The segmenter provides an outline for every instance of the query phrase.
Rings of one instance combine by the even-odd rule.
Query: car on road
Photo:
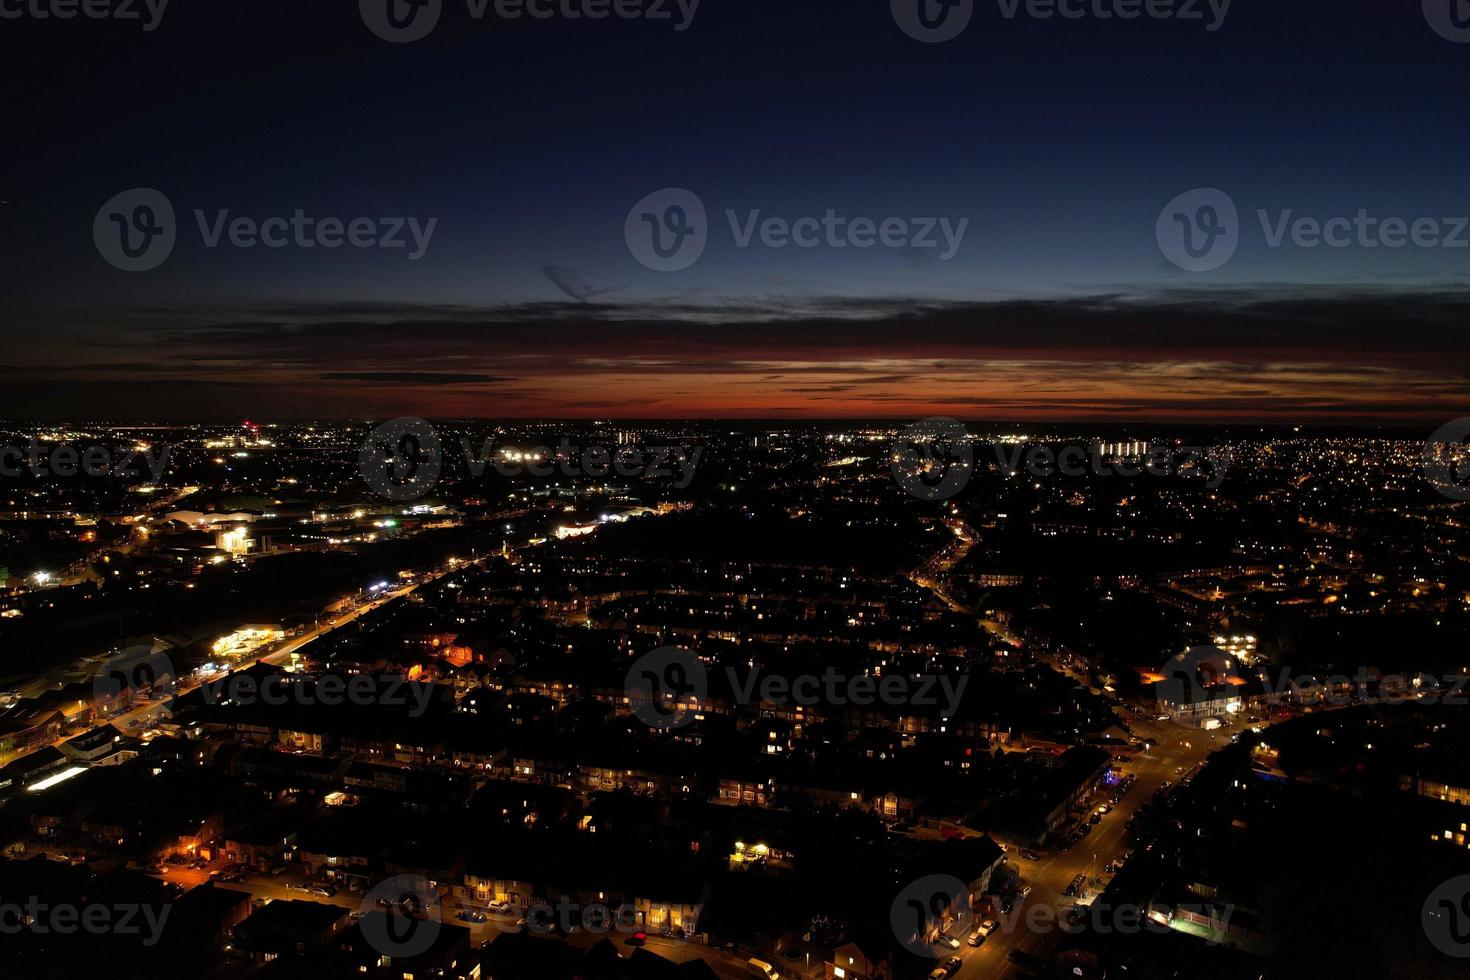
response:
[[[1089,824],[1094,825],[1099,824],[1103,816],[1099,813],[1095,812],[1089,817]]]
[[[1076,897],[1081,893],[1086,881],[1086,874],[1078,874],[1072,880],[1064,891],[1065,897]]]
[[[1019,948],[1014,948],[1008,952],[1008,959],[1012,962],[1023,965],[1030,965],[1036,963],[1038,958],[1033,954]]]
[[[517,907],[508,902],[492,901],[487,904],[486,908],[489,913],[495,915],[513,915],[517,913]]]
[[[1174,775],[1182,775],[1186,771],[1186,767],[1181,765],[1174,768]]]
[[[646,946],[647,942],[647,932],[639,931],[634,933],[625,940],[625,944],[630,946],[639,947]]]
[[[1039,861],[1043,859],[1042,855],[1035,851],[1027,848],[1021,848],[1018,853],[1021,857],[1031,861]]]
[[[968,940],[968,945],[971,947],[978,947],[986,940],[986,934],[982,932],[977,931],[970,936]]]
[[[780,975],[770,963],[756,958],[752,958],[747,961],[748,972],[753,976],[764,978],[764,980],[780,980]]]
[[[958,949],[962,945],[958,938],[945,934],[941,934],[937,941],[951,949]]]
[[[291,883],[286,886],[286,890],[326,898],[334,897],[336,890],[333,886],[308,883],[303,884]]]
[[[475,924],[483,924],[488,921],[488,917],[483,913],[471,910],[461,910],[456,917],[459,921]]]
[[[989,918],[982,920],[977,929],[977,933],[984,936],[988,936],[996,929],[997,925],[995,921]],[[1026,890],[1029,891],[1029,885]]]
[[[1096,808],[1096,812],[1100,815],[1107,815],[1111,810],[1111,806],[1107,803],[1103,803]]]
[[[938,980],[954,976],[960,969],[962,965],[962,961],[957,957],[949,957],[938,967],[930,973],[930,977]]]
[[[1018,889],[1016,894],[1018,898],[1023,900],[1031,894],[1032,886],[1029,884],[1022,884]]]

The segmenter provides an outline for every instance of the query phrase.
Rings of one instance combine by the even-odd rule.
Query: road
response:
[[[914,583],[930,591],[953,612],[969,615],[973,614],[973,610],[955,598],[943,579],[946,574],[960,563],[973,547],[977,540],[975,533],[966,523],[958,518],[947,518],[944,522],[956,538],[908,575]]]
[[[1159,744],[1133,756],[1131,761],[1119,764],[1123,771],[1137,774],[1132,789],[1089,834],[1069,850],[1043,855],[1042,861],[1028,861],[1011,849],[1006,859],[1032,887],[1032,893],[1014,909],[1011,916],[998,918],[999,928],[978,948],[963,947],[953,954],[961,957],[964,965],[956,976],[962,980],[990,980],[1018,970],[1008,959],[1009,951],[1018,948],[1034,955],[1053,948],[1062,934],[1056,928],[1034,933],[1027,923],[1027,909],[1040,903],[1059,913],[1077,901],[1062,894],[1078,873],[1110,879],[1102,870],[1128,850],[1125,827],[1140,805],[1150,800],[1163,781],[1179,782],[1178,768],[1190,769],[1228,741],[1229,733],[1206,733],[1173,724],[1140,720],[1146,712],[1138,711],[1128,723],[1140,737],[1153,737]],[[1087,895],[1096,896],[1100,888],[1089,888]]]

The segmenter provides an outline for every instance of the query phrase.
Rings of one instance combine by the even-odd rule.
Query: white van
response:
[[[765,980],[780,980],[780,976],[770,963],[764,961],[756,958],[752,958],[748,960],[748,968],[752,976],[765,978]]]

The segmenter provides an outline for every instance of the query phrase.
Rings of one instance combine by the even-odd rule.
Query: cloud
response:
[[[363,371],[359,372],[331,372],[320,375],[325,380],[352,380],[378,383],[435,385],[448,384],[494,383],[505,379],[483,374],[460,374],[413,372],[380,372]]]
[[[104,411],[137,403],[140,382],[162,412],[179,380],[218,379],[220,409],[264,415],[284,405],[304,414],[556,415],[597,409],[599,414],[703,416],[806,412],[821,416],[969,411],[986,418],[1084,416],[1233,419],[1454,417],[1470,407],[1470,291],[1281,286],[1267,283],[1247,288],[1158,290],[1121,285],[1089,296],[961,302],[889,298],[766,297],[617,303],[582,301],[480,307],[454,304],[360,303],[271,304],[236,308],[180,308],[78,313],[72,323],[52,312],[35,325],[14,310],[0,318],[29,337],[15,352],[25,380],[0,392],[0,409]],[[207,403],[207,393],[195,393],[190,408]]]

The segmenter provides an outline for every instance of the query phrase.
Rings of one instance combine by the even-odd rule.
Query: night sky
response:
[[[421,42],[391,45],[368,31],[355,2],[173,0],[152,32],[126,21],[0,19],[6,150],[0,158],[0,318],[6,337],[0,416],[158,418],[389,416],[843,417],[942,414],[977,419],[1444,421],[1469,407],[1470,247],[1270,247],[1256,210],[1312,217],[1434,218],[1447,235],[1469,211],[1470,45],[1438,36],[1417,0],[1235,0],[1218,30],[1204,1],[1201,20],[1006,19],[999,0],[978,0],[970,28],[948,43],[920,43],[899,30],[888,1],[702,0],[686,30],[674,0],[668,20],[474,20],[462,0],[447,0],[437,28]],[[237,215],[438,219],[420,259],[407,249],[206,247],[193,211]],[[770,215],[970,219],[959,249],[738,247],[724,211]],[[130,274],[108,265],[93,242],[93,219],[112,196],[139,186],[163,191],[177,213],[177,245],[158,269]],[[691,189],[708,209],[708,249],[689,269],[658,273],[638,263],[624,238],[624,222],[639,199],[668,186]],[[1154,225],[1170,199],[1200,186],[1224,189],[1239,208],[1239,250],[1221,268],[1191,273],[1165,260]]]

